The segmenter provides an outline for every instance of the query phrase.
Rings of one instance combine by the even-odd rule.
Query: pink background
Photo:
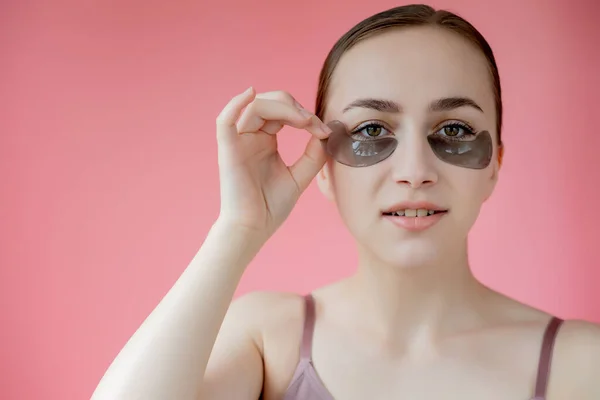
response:
[[[14,0],[0,4],[1,87],[0,92],[0,166],[2,185],[0,204],[0,319],[0,399],[87,399],[114,356],[187,265],[219,210],[214,119],[229,98],[253,84],[259,91],[286,89],[312,108],[319,69],[330,46],[348,28],[370,14],[400,4],[396,1],[321,1],[285,2],[267,1],[219,1],[208,7],[205,1],[55,1],[53,5]],[[600,29],[596,23],[600,3],[591,0],[547,1],[504,1],[451,0],[431,2],[434,6],[451,8],[471,20],[489,40],[498,58],[505,99],[505,163],[495,197],[486,205],[472,235],[472,265],[478,277],[494,288],[561,316],[600,321],[599,225],[600,145],[598,118],[600,85]],[[237,294],[257,289],[307,291],[353,271],[354,253],[347,251],[351,242],[336,213],[313,185],[301,200],[291,217],[250,267]],[[282,152],[289,161],[300,154],[308,134],[289,131],[282,138]]]

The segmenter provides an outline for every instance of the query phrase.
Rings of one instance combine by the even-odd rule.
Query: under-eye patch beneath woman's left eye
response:
[[[385,160],[394,153],[398,144],[397,138],[393,135],[378,137],[355,139],[342,122],[335,120],[327,124],[332,130],[330,136],[322,141],[325,150],[333,159],[342,164],[352,167],[364,167],[373,165]],[[484,169],[490,164],[493,154],[493,141],[489,131],[483,131],[477,134],[469,135],[463,138],[457,138],[436,133],[428,135],[427,139],[431,149],[438,159],[455,166],[473,169]]]

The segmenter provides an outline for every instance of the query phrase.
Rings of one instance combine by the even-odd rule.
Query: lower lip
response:
[[[406,230],[416,232],[425,230],[436,224],[441,218],[447,214],[446,212],[440,212],[442,213],[437,213],[423,217],[410,217],[398,216],[384,215],[383,218]]]

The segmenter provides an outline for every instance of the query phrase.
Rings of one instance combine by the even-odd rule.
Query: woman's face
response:
[[[364,137],[395,135],[399,144],[390,157],[379,163],[366,167],[352,168],[330,160],[318,177],[319,185],[325,195],[336,202],[342,219],[358,242],[362,255],[387,263],[407,267],[436,262],[453,251],[463,251],[468,232],[476,220],[482,204],[492,193],[498,173],[495,104],[487,61],[475,47],[457,35],[438,28],[422,27],[389,31],[363,41],[347,52],[340,61],[332,78],[324,121],[339,120],[351,131],[360,130],[356,134]],[[463,136],[488,130],[494,139],[494,154],[491,165],[483,169],[471,169],[446,163],[433,153],[427,139],[428,135],[449,136]],[[434,209],[434,205],[448,211],[424,217],[421,210],[415,218],[413,208]],[[383,213],[392,209],[405,216],[390,216]],[[455,98],[466,99],[471,101],[442,101]]]

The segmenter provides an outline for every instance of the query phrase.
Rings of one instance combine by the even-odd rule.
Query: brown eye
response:
[[[448,125],[450,126],[445,126],[443,129],[445,135],[448,136],[457,136],[459,135],[462,128],[459,127],[454,125]]]
[[[449,123],[439,128],[434,134],[448,141],[460,141],[471,140],[475,138],[476,134],[473,129],[469,126],[463,123],[457,121],[455,122]]]
[[[374,125],[364,128],[366,134],[371,137],[375,137],[380,135],[381,133],[381,127],[379,126],[372,126]]]
[[[350,133],[353,140],[359,141],[364,140],[376,140],[385,137],[392,133],[382,125],[376,122],[369,122],[371,123],[361,125]]]

